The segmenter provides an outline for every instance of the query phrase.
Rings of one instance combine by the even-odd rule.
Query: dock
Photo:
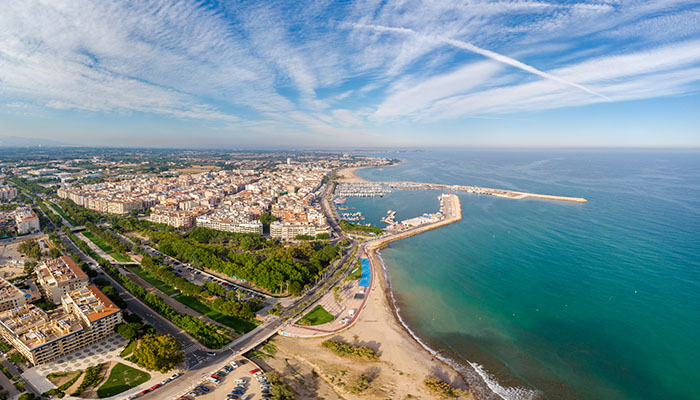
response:
[[[370,240],[365,243],[366,249],[370,251],[381,249],[391,242],[412,236],[456,222],[462,219],[462,215],[461,204],[458,196],[453,194],[444,194],[440,197],[442,217],[439,219],[393,233],[389,234]]]

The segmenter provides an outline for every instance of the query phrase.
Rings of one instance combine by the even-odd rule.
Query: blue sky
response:
[[[502,147],[633,146],[700,147],[700,2],[694,1],[448,1],[348,1],[204,2],[163,0],[141,1],[25,0],[5,2],[0,17],[0,135],[51,139],[73,144],[123,146],[196,147],[301,147],[450,146]]]

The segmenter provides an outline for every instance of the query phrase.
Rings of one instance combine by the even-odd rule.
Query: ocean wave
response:
[[[392,303],[392,307],[397,318],[406,331],[427,351],[433,356],[451,367],[455,370],[469,383],[471,390],[479,396],[479,399],[490,400],[536,400],[539,396],[539,392],[531,389],[519,387],[506,387],[499,384],[495,377],[488,373],[481,365],[467,360],[468,367],[448,357],[444,356],[437,351],[428,346],[405,322],[400,314],[400,308],[397,303],[391,287],[390,280],[386,266],[379,250],[375,251],[382,266],[382,270],[386,284]]]

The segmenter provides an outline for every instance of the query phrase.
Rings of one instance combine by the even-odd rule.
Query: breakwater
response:
[[[579,197],[572,197],[552,195],[523,192],[501,189],[488,188],[473,186],[439,184],[403,181],[401,182],[377,182],[393,189],[404,190],[421,190],[444,189],[464,192],[476,194],[492,195],[498,197],[508,198],[517,200],[527,198],[533,198],[546,200],[561,201],[580,203],[585,203],[589,200]]]

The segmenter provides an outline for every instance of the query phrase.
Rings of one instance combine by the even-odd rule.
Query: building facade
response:
[[[15,212],[15,218],[17,233],[19,235],[21,235],[41,230],[39,219],[32,209],[27,207],[28,208],[18,208]]]
[[[4,201],[8,201],[13,199],[17,197],[17,189],[13,187],[6,186],[2,186],[1,188],[0,186],[0,200]]]
[[[208,216],[201,216],[196,218],[196,225],[202,227],[223,231],[238,233],[247,233],[261,235],[263,234],[263,225],[261,221],[257,220],[253,220],[246,222],[239,222],[226,219],[214,219]]]
[[[46,261],[36,266],[35,271],[37,275],[37,283],[42,296],[48,301],[58,304],[60,304],[63,296],[69,292],[86,287],[88,284],[88,277],[75,263],[69,256],[63,256],[58,258]]]
[[[288,241],[293,240],[299,235],[315,236],[319,233],[329,232],[326,230],[319,230],[314,224],[308,223],[292,223],[276,221],[271,223],[270,228],[270,236],[273,238],[277,238]]]

